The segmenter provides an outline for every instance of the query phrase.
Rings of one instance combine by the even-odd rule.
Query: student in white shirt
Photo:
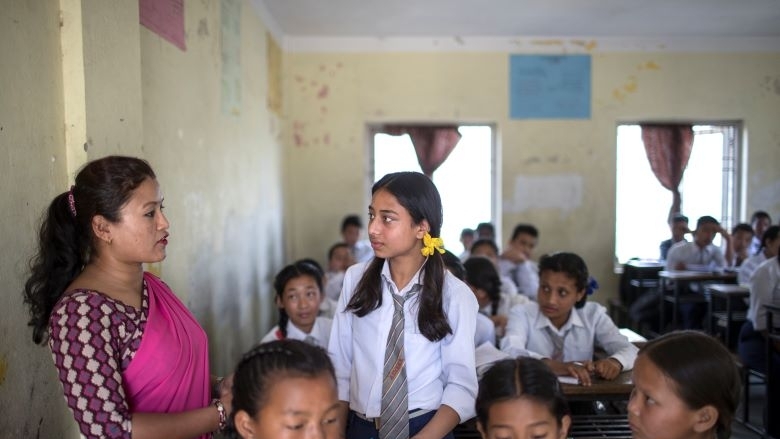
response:
[[[470,257],[470,250],[472,245],[475,240],[475,231],[469,228],[465,228],[461,231],[460,240],[464,248],[463,252],[459,255],[459,259],[463,262]]]
[[[471,257],[483,257],[488,259],[492,262],[499,274],[501,282],[501,292],[509,297],[513,297],[519,294],[517,287],[513,280],[507,276],[500,274],[499,259],[499,252],[497,244],[494,241],[485,239],[480,239],[472,244]]]
[[[387,175],[374,184],[369,212],[369,238],[376,257],[369,263],[357,264],[348,269],[333,326],[329,350],[335,368],[339,394],[345,410],[349,408],[346,439],[377,438],[381,427],[400,427],[393,438],[422,437],[451,438],[454,426],[473,416],[477,387],[474,348],[477,302],[467,285],[446,270],[442,258],[443,244],[438,237],[442,222],[442,207],[438,191],[429,178],[420,173],[400,172]],[[393,347],[388,345],[396,304],[403,299],[403,361],[390,359],[392,377],[406,377],[408,427],[389,421],[382,405],[385,355],[394,353]],[[405,413],[400,407],[395,413]]]
[[[480,308],[480,314],[488,317],[495,326],[495,333],[500,338],[504,334],[510,308],[514,305],[520,303],[525,303],[530,300],[521,294],[510,297],[501,292],[501,281],[495,267],[491,261],[486,258],[477,256],[470,258],[463,263],[466,273],[466,282],[474,293]]]
[[[703,216],[698,219],[696,229],[693,233],[694,242],[679,242],[671,247],[667,256],[666,264],[667,270],[681,270],[708,271],[727,268],[727,259],[730,259],[730,236],[715,218],[708,216]],[[728,257],[717,247],[712,244],[715,234],[720,234],[726,243]]]
[[[745,285],[749,284],[751,276],[758,266],[766,260],[778,255],[780,248],[780,226],[771,226],[764,232],[758,252],[746,260],[740,267],[738,273],[738,284]]]
[[[305,341],[311,344],[326,348],[328,345],[332,323],[331,319],[324,317],[318,317],[320,303],[323,297],[321,292],[322,286],[321,270],[306,261],[299,261],[283,268],[276,276],[274,280],[274,287],[276,291],[276,301],[279,311],[279,324],[273,328],[262,338],[261,343],[289,338]]]
[[[597,303],[587,302],[587,297],[598,285],[589,277],[586,263],[577,254],[561,252],[542,257],[540,261],[540,284],[537,301],[511,308],[505,337],[501,342],[501,350],[513,356],[521,356],[543,359],[558,376],[572,376],[578,378],[583,385],[590,385],[592,373],[609,380],[616,378],[621,371],[632,369],[638,349],[623,336],[608,315],[605,308]],[[609,358],[593,361],[594,345],[603,348]]]
[[[348,215],[342,220],[341,231],[342,238],[352,252],[354,260],[357,262],[362,262],[370,260],[373,256],[373,252],[368,242],[361,239],[361,237],[363,226],[362,222],[357,215]]]
[[[759,251],[763,235],[766,229],[772,225],[771,217],[767,212],[759,210],[754,212],[751,217],[751,225],[754,231],[754,235],[751,243],[750,254],[757,254]]]
[[[538,242],[539,237],[539,233],[536,227],[530,224],[518,224],[515,228],[507,247],[501,255],[498,261],[498,266],[500,274],[510,278],[517,287],[518,293],[535,300],[539,285],[538,266],[532,259],[532,253]]]
[[[731,237],[715,218],[708,216],[702,216],[697,221],[696,230],[692,232],[695,239],[691,242],[680,242],[671,247],[667,255],[666,266],[667,270],[682,270],[711,272],[724,270],[727,266],[727,261],[731,259]],[[706,310],[706,306],[702,303],[681,303],[678,308],[683,329],[699,329],[703,327],[703,321]],[[712,244],[715,234],[720,234],[726,244],[726,256],[719,247]],[[692,292],[702,287],[695,283],[689,283],[688,286]]]
[[[495,326],[492,320],[486,315],[481,312],[477,314],[475,338],[475,346],[479,346],[487,342],[495,348],[497,339]],[[466,278],[467,274],[463,262],[451,252],[446,250],[442,255],[443,261],[446,269],[458,279],[468,284]]]
[[[750,285],[750,303],[747,315],[747,319],[740,331],[738,347],[739,357],[745,366],[759,371],[766,372],[767,360],[767,347],[766,334],[768,329],[766,320],[768,311],[764,305],[769,304],[780,306],[780,257],[775,256],[761,263],[752,275]],[[770,413],[767,420],[767,429],[771,437],[780,437],[780,418]],[[780,376],[780,345],[773,343],[773,370],[769,372],[774,376]],[[780,385],[775,380],[773,386],[768,392],[769,396],[773,401],[770,406],[776,407],[780,406]],[[780,328],[780,316],[777,312],[773,314],[773,324],[776,329]]]
[[[750,224],[741,223],[734,226],[731,232],[732,258],[726,262],[729,267],[739,267],[753,254],[750,251],[751,242],[754,236],[754,232]]]

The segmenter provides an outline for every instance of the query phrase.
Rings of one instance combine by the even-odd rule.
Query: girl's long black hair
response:
[[[431,180],[423,174],[415,172],[399,172],[386,175],[372,186],[372,195],[383,189],[392,194],[409,213],[414,223],[418,224],[426,219],[430,227],[429,233],[433,237],[439,237],[443,218],[441,199],[437,189]],[[418,329],[429,341],[439,341],[452,332],[443,308],[443,292],[445,269],[442,255],[435,251],[433,255],[428,257],[425,266],[421,292],[417,295],[418,299]],[[385,259],[376,257],[370,263],[356,287],[355,293],[351,298],[346,308],[354,313],[361,318],[382,305],[382,278],[381,273]]]

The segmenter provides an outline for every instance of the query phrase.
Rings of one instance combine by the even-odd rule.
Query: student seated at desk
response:
[[[673,271],[677,270],[700,271],[721,271],[725,269],[731,254],[730,236],[715,218],[708,216],[702,216],[697,221],[696,229],[693,233],[694,242],[682,242],[675,245],[669,250],[666,262],[667,270]],[[679,306],[683,329],[701,328],[706,309],[705,303],[684,303]],[[720,232],[727,247],[726,257],[719,248],[712,244],[714,238]],[[693,291],[698,290],[699,285],[693,284],[688,287]]]
[[[571,418],[568,406],[556,376],[543,362],[531,358],[504,359],[496,363],[484,374],[479,383],[479,391],[476,399],[477,427],[482,439],[511,437],[512,438],[529,438],[565,439],[571,423]]]
[[[536,263],[531,259],[533,251],[538,242],[539,233],[535,226],[528,224],[519,224],[515,227],[510,241],[498,261],[498,268],[502,276],[510,278],[517,287],[519,293],[531,299],[535,300],[539,284],[538,267]]]
[[[727,263],[730,267],[738,267],[751,256],[750,250],[751,242],[754,236],[754,232],[751,226],[745,223],[740,223],[733,227],[731,235],[732,253],[732,259],[728,260]]]
[[[712,243],[716,234],[720,233],[729,250],[730,248],[730,236],[715,218],[708,216],[703,216],[698,219],[696,229],[693,233],[694,242],[680,242],[671,247],[666,259],[667,270],[685,270],[700,271],[723,270],[727,266],[725,254]]]
[[[341,231],[342,239],[349,247],[356,262],[363,262],[373,259],[374,253],[369,242],[361,239],[363,228],[363,223],[358,215],[348,215],[342,220]]]
[[[777,255],[780,248],[780,226],[771,226],[764,232],[759,252],[752,256],[741,265],[738,272],[738,284],[745,285],[749,284],[751,276],[756,269],[760,265],[765,261]]]
[[[617,377],[621,371],[632,369],[637,350],[619,331],[608,315],[605,308],[597,303],[587,302],[587,296],[597,288],[595,281],[589,278],[587,266],[579,255],[562,252],[543,257],[540,261],[540,285],[536,302],[516,306],[511,309],[505,337],[501,342],[501,349],[510,355],[543,359],[557,375],[577,377],[583,385],[590,385],[592,373],[610,381]],[[602,348],[609,358],[593,361],[594,346]]]
[[[499,252],[497,244],[493,240],[480,239],[473,243],[471,253],[471,257],[481,257],[489,259],[493,264],[497,271],[499,271],[499,275],[501,282],[501,292],[510,298],[518,295],[518,290],[516,285],[512,279],[507,276],[500,274],[499,259]]]
[[[764,232],[772,225],[771,217],[767,212],[759,210],[754,212],[751,217],[751,225],[754,232],[754,236],[751,243],[750,254],[757,254],[759,251]]]
[[[494,349],[496,345],[496,330],[495,325],[489,317],[479,312],[477,316],[475,335],[475,346],[478,347],[488,342]],[[442,258],[446,269],[462,282],[466,283],[466,269],[462,261],[450,251],[446,250],[442,254]]]
[[[474,293],[480,308],[480,314],[487,316],[495,326],[495,333],[501,338],[504,333],[510,308],[516,304],[529,302],[529,299],[521,295],[510,297],[501,292],[501,281],[495,267],[491,261],[486,258],[478,257],[471,257],[463,264],[466,272],[466,282]]]
[[[673,216],[669,222],[669,226],[672,234],[671,238],[661,242],[660,247],[660,259],[665,260],[667,257],[669,249],[674,245],[680,242],[687,242],[685,238],[685,234],[690,233],[689,226],[689,220],[687,216],[680,214],[678,214]]]
[[[756,269],[751,278],[750,287],[750,303],[747,315],[747,320],[741,329],[739,337],[738,352],[741,360],[745,366],[757,371],[766,372],[767,360],[767,343],[766,339],[767,329],[766,304],[780,305],[780,258],[776,256],[765,261]],[[768,431],[774,437],[780,437],[780,419],[775,415],[768,418]],[[780,347],[775,343],[772,363],[774,367],[771,373],[780,378]],[[780,388],[774,388],[769,391],[773,407],[780,407]],[[775,318],[773,324],[777,330],[780,326],[780,316],[774,314]],[[773,381],[780,387],[778,380]]]

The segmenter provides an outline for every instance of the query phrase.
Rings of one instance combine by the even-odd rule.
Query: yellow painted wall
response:
[[[31,331],[26,326],[28,315],[22,303],[22,286],[26,267],[24,255],[29,255],[33,248],[34,227],[45,204],[66,187],[68,180],[64,161],[63,102],[63,85],[60,61],[58,10],[57,2],[37,2],[16,1],[4,3],[0,21],[0,53],[3,59],[0,66],[0,188],[0,290],[0,414],[0,435],[4,437],[35,437],[40,432],[69,432],[73,435],[71,416],[66,411],[49,350],[33,344]]]
[[[780,132],[777,121],[780,116],[780,54],[633,53],[595,53],[592,60],[592,117],[588,120],[509,120],[508,53],[287,53],[285,59],[286,132],[286,182],[291,202],[288,206],[288,244],[292,257],[321,256],[337,238],[341,217],[348,212],[364,213],[370,187],[366,170],[368,145],[366,124],[379,121],[436,121],[496,124],[500,152],[501,230],[506,238],[517,222],[533,222],[540,228],[541,238],[537,254],[564,249],[582,254],[603,287],[596,299],[603,302],[616,291],[617,277],[613,274],[615,203],[615,143],[617,123],[645,120],[742,120],[749,136],[747,163],[747,213],[760,207],[780,216]],[[514,207],[516,178],[554,175],[581,178],[582,204],[571,209],[536,209],[520,211]]]
[[[267,88],[266,28],[248,1],[240,0],[240,56],[241,104],[237,112],[221,112],[220,2],[185,2],[186,51],[182,51],[139,24],[138,1],[64,0],[60,2],[5,1],[0,16],[0,85],[0,179],[4,191],[0,202],[0,310],[0,437],[78,437],[72,417],[66,407],[48,348],[33,345],[22,296],[27,260],[32,254],[39,217],[52,198],[72,185],[73,174],[86,160],[117,153],[139,156],[150,161],[162,186],[171,234],[167,260],[153,266],[193,312],[209,334],[212,372],[223,375],[231,371],[239,355],[257,342],[277,318],[270,281],[283,262],[282,153],[278,135],[280,125],[266,108]]]

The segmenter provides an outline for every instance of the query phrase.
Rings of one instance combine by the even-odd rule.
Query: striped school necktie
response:
[[[551,359],[557,361],[563,361],[563,353],[565,334],[562,336],[558,335],[550,326],[545,327],[552,342],[553,346],[553,351]]]
[[[408,395],[408,389],[404,353],[404,318],[403,307],[405,300],[420,289],[420,285],[416,285],[403,296],[392,294],[394,305],[394,312],[385,353],[384,374],[380,418],[379,439],[405,439],[409,438]]]

